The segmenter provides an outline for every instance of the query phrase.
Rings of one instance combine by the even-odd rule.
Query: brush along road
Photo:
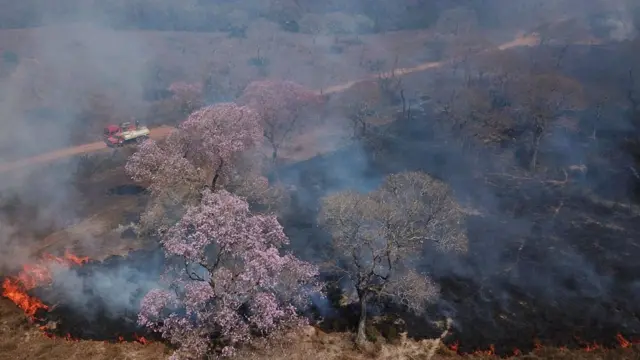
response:
[[[100,151],[109,148],[105,142],[94,142],[51,152],[11,162],[0,164],[0,173],[19,169],[34,165],[50,162],[56,160],[78,155]],[[414,67],[406,68],[398,68],[391,72],[387,72],[373,75],[368,77],[332,86],[316,92],[319,94],[332,94],[342,92],[348,89],[357,83],[374,80],[380,77],[391,76],[403,76],[439,67],[453,61],[453,59],[443,61],[423,63]],[[525,46],[534,46],[539,43],[539,39],[535,36],[518,37],[514,40],[500,45],[496,48],[483,50],[483,52],[495,50],[504,50],[516,47]],[[150,129],[149,134],[149,138],[156,139],[162,138],[169,134],[173,128],[168,126],[161,126],[161,127]]]

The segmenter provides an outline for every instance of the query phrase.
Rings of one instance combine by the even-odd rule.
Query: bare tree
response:
[[[371,122],[371,118],[376,117],[381,109],[388,104],[385,100],[382,90],[377,81],[373,80],[369,80],[356,83],[344,91],[334,95],[330,98],[331,103],[330,107],[339,109],[350,122],[352,130],[351,138],[357,140],[363,140],[369,133]]]
[[[333,249],[341,258],[331,265],[349,281],[357,295],[360,308],[360,315],[356,342],[363,345],[366,341],[365,329],[368,303],[376,301],[391,300],[400,303],[415,312],[421,312],[426,302],[435,298],[439,289],[428,277],[416,271],[416,263],[428,242],[441,250],[466,251],[467,240],[463,227],[463,212],[453,198],[451,189],[445,184],[419,172],[407,172],[388,176],[380,188],[372,193],[366,194],[348,191],[327,196],[323,199],[319,223],[331,233]]]
[[[488,51],[480,54],[473,59],[473,66],[477,71],[476,78],[479,83],[486,82],[493,91],[504,96],[510,93],[510,86],[527,73],[530,66],[525,56],[513,51]]]
[[[463,149],[472,151],[474,142],[486,145],[493,145],[501,143],[509,138],[508,132],[517,124],[512,117],[511,108],[498,103],[491,89],[480,86],[469,86],[461,89],[453,94],[449,101],[447,109],[442,120],[460,142]]]
[[[404,88],[402,82],[402,78],[396,74],[396,64],[391,71],[377,75],[377,83],[382,95],[386,100],[392,104],[396,103],[399,98],[399,94],[404,92]]]
[[[543,138],[552,131],[555,119],[559,119],[563,112],[575,110],[583,106],[584,98],[582,87],[578,81],[558,74],[550,73],[534,74],[520,82],[514,96],[518,106],[521,110],[523,124],[531,138],[532,143],[530,165],[530,170],[536,170],[540,145]]]

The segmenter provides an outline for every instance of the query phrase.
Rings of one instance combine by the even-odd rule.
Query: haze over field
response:
[[[411,338],[439,337],[449,346],[459,341],[461,352],[492,348],[501,355],[534,349],[533,338],[549,346],[581,346],[575,337],[608,345],[640,335],[640,285],[637,270],[639,152],[640,90],[640,5],[630,0],[496,0],[450,1],[433,0],[261,1],[187,0],[89,1],[0,0],[0,261],[2,280],[20,281],[20,291],[51,306],[46,318],[58,324],[58,332],[83,324],[74,337],[101,340],[118,332],[139,331],[154,321],[141,321],[162,297],[158,291],[170,285],[185,290],[175,296],[193,318],[160,328],[183,355],[242,351],[257,330],[271,332],[299,324],[290,304],[307,320],[329,331],[354,331],[360,345],[375,338],[393,340],[383,322],[400,317]],[[108,150],[102,137],[103,127],[136,118],[151,128],[151,142]],[[25,281],[41,265],[49,276],[29,289]],[[317,287],[324,289],[304,305],[297,298]],[[70,255],[102,260],[79,266]],[[243,245],[221,228],[255,242]],[[247,285],[262,271],[261,286]],[[175,271],[174,264],[183,264],[188,272]],[[22,330],[9,329],[7,340]],[[49,252],[59,260],[41,260]]]

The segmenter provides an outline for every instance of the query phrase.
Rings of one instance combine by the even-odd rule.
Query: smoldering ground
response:
[[[635,245],[638,215],[631,210],[617,205],[609,206],[595,200],[581,189],[551,187],[534,180],[522,183],[499,176],[484,176],[494,170],[490,155],[481,162],[435,140],[429,127],[431,112],[425,111],[424,116],[411,123],[401,121],[390,130],[396,140],[389,142],[383,158],[371,159],[361,146],[284,169],[283,180],[297,186],[296,210],[283,220],[292,239],[292,248],[306,259],[321,261],[328,245],[326,237],[315,225],[318,196],[344,188],[372,189],[386,172],[408,169],[424,170],[451,183],[460,198],[481,209],[480,214],[470,216],[467,226],[471,242],[470,253],[461,258],[438,255],[426,248],[422,267],[442,285],[442,297],[432,316],[448,315],[456,319],[456,336],[468,347],[509,343],[526,349],[533,337],[559,342],[582,327],[584,334],[603,340],[617,331],[637,332],[638,283],[633,262],[638,254]],[[10,129],[14,136],[3,138],[0,144],[12,149],[10,157],[30,154],[52,146],[66,146],[72,142],[68,130],[75,125],[82,106],[76,95],[95,87],[123,94],[123,107],[139,95],[139,78],[142,46],[135,39],[92,24],[89,31],[68,28],[34,37],[40,45],[31,65],[22,65],[25,71],[49,58],[54,67],[43,71],[42,85],[28,83],[18,76],[11,78],[2,106],[4,129]],[[159,265],[146,258],[124,263],[92,264],[57,273],[54,284],[43,297],[82,314],[82,325],[103,315],[130,318],[141,293],[152,286]],[[29,186],[7,187],[28,204],[48,210],[33,221],[39,223],[53,219],[77,216],[69,202],[76,197],[64,167],[51,170]],[[52,94],[43,104],[62,103],[65,114],[34,123],[26,120],[21,108],[27,100],[18,100],[18,88],[37,98]],[[2,226],[12,241],[7,250],[19,242],[15,226]],[[77,88],[66,89],[68,77],[88,78]],[[60,42],[78,31],[82,34],[75,44],[64,45]],[[577,151],[572,142],[568,142],[565,151]],[[425,127],[415,127],[416,121]]]
[[[580,341],[595,341],[609,345],[617,344],[615,337],[619,331],[627,336],[640,335],[638,279],[634,258],[639,255],[636,240],[640,230],[637,224],[640,213],[620,205],[608,205],[596,200],[585,181],[563,186],[548,185],[539,180],[521,181],[509,179],[509,174],[496,175],[489,153],[485,161],[478,162],[475,155],[471,158],[451,149],[425,144],[430,129],[421,129],[414,124],[428,124],[428,119],[396,122],[392,131],[400,141],[389,150],[384,160],[391,164],[390,168],[419,169],[444,179],[454,187],[457,195],[469,207],[481,210],[469,215],[466,224],[470,243],[469,252],[462,256],[444,255],[432,248],[424,248],[419,268],[431,275],[441,287],[441,298],[431,307],[426,320],[410,318],[410,335],[421,337],[433,334],[428,321],[450,316],[455,321],[454,334],[448,341],[459,340],[465,352],[495,344],[497,352],[509,354],[515,349],[532,350],[535,338],[549,344],[567,346],[581,346]],[[299,194],[295,217],[283,220],[295,251],[308,260],[319,262],[331,260],[330,241],[315,225],[319,197],[326,193],[321,188],[331,191],[343,187],[352,188],[357,184],[366,192],[383,176],[385,166],[350,155],[358,152],[346,150],[326,157],[295,165],[288,169],[289,179],[295,179]],[[352,176],[365,176],[365,178],[344,180],[345,171]],[[618,178],[623,183],[630,179]]]
[[[145,330],[137,325],[137,316],[141,299],[149,291],[160,287],[160,277],[164,269],[164,255],[160,249],[136,250],[125,256],[114,256],[101,261],[91,261],[82,265],[67,267],[51,265],[52,282],[31,292],[50,307],[36,315],[37,320],[47,326],[47,332],[60,336],[69,335],[77,339],[116,340],[121,336],[127,340],[132,340],[134,336],[148,335]]]
[[[361,152],[350,149],[294,165],[283,171],[283,181],[293,181],[298,191],[296,217],[284,220],[295,248],[308,259],[316,261],[331,260],[330,243],[326,235],[314,225],[319,197],[342,188],[355,188],[369,192],[384,174],[408,169],[424,171],[444,180],[453,187],[460,201],[471,210],[466,224],[470,242],[469,253],[460,257],[441,254],[430,248],[424,249],[421,267],[441,285],[441,299],[430,309],[429,320],[447,315],[455,320],[454,334],[448,341],[459,340],[464,352],[495,345],[498,352],[510,355],[514,348],[531,350],[536,339],[549,344],[567,346],[583,346],[588,340],[611,346],[617,345],[616,335],[637,336],[640,332],[637,256],[640,212],[633,195],[638,180],[629,168],[635,166],[634,156],[624,150],[625,139],[636,132],[626,111],[607,110],[610,121],[597,121],[598,142],[588,141],[590,134],[555,131],[545,138],[542,153],[544,164],[559,171],[550,171],[542,177],[523,171],[518,158],[526,155],[509,146],[496,152],[481,150],[470,154],[455,146],[455,140],[443,135],[433,121],[438,115],[426,105],[417,118],[399,120],[384,131],[388,136],[383,154],[361,156]],[[579,78],[590,77],[589,67],[572,57],[566,68]],[[584,129],[593,129],[594,108],[572,114]],[[414,325],[408,327],[413,336],[425,336],[431,334],[425,319],[409,319]],[[596,61],[601,51],[596,49],[580,61],[588,63]],[[610,65],[618,62],[609,51]]]

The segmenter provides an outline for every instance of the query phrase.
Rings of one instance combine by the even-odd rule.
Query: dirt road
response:
[[[109,148],[102,142],[94,142],[51,152],[11,162],[0,164],[0,173],[19,169],[31,166],[82,154],[85,154],[107,149]],[[368,77],[347,82],[317,91],[318,94],[332,94],[341,92],[346,90],[358,83],[375,79],[381,76],[402,76],[439,67],[447,63],[451,62],[451,60],[423,63],[414,67],[394,69],[394,71],[372,75]],[[539,40],[534,36],[517,37],[512,41],[499,45],[496,49],[501,50],[522,46],[535,46]],[[151,130],[150,138],[159,139],[169,134],[173,127],[162,126]],[[488,49],[484,51],[491,51],[495,49]]]
[[[0,173],[19,169],[34,165],[40,164],[73,156],[95,152],[108,149],[108,148],[104,142],[101,141],[58,150],[27,158],[11,162],[0,164]],[[150,129],[150,137],[153,139],[160,139],[168,135],[172,128],[168,126],[161,126],[161,127]]]

